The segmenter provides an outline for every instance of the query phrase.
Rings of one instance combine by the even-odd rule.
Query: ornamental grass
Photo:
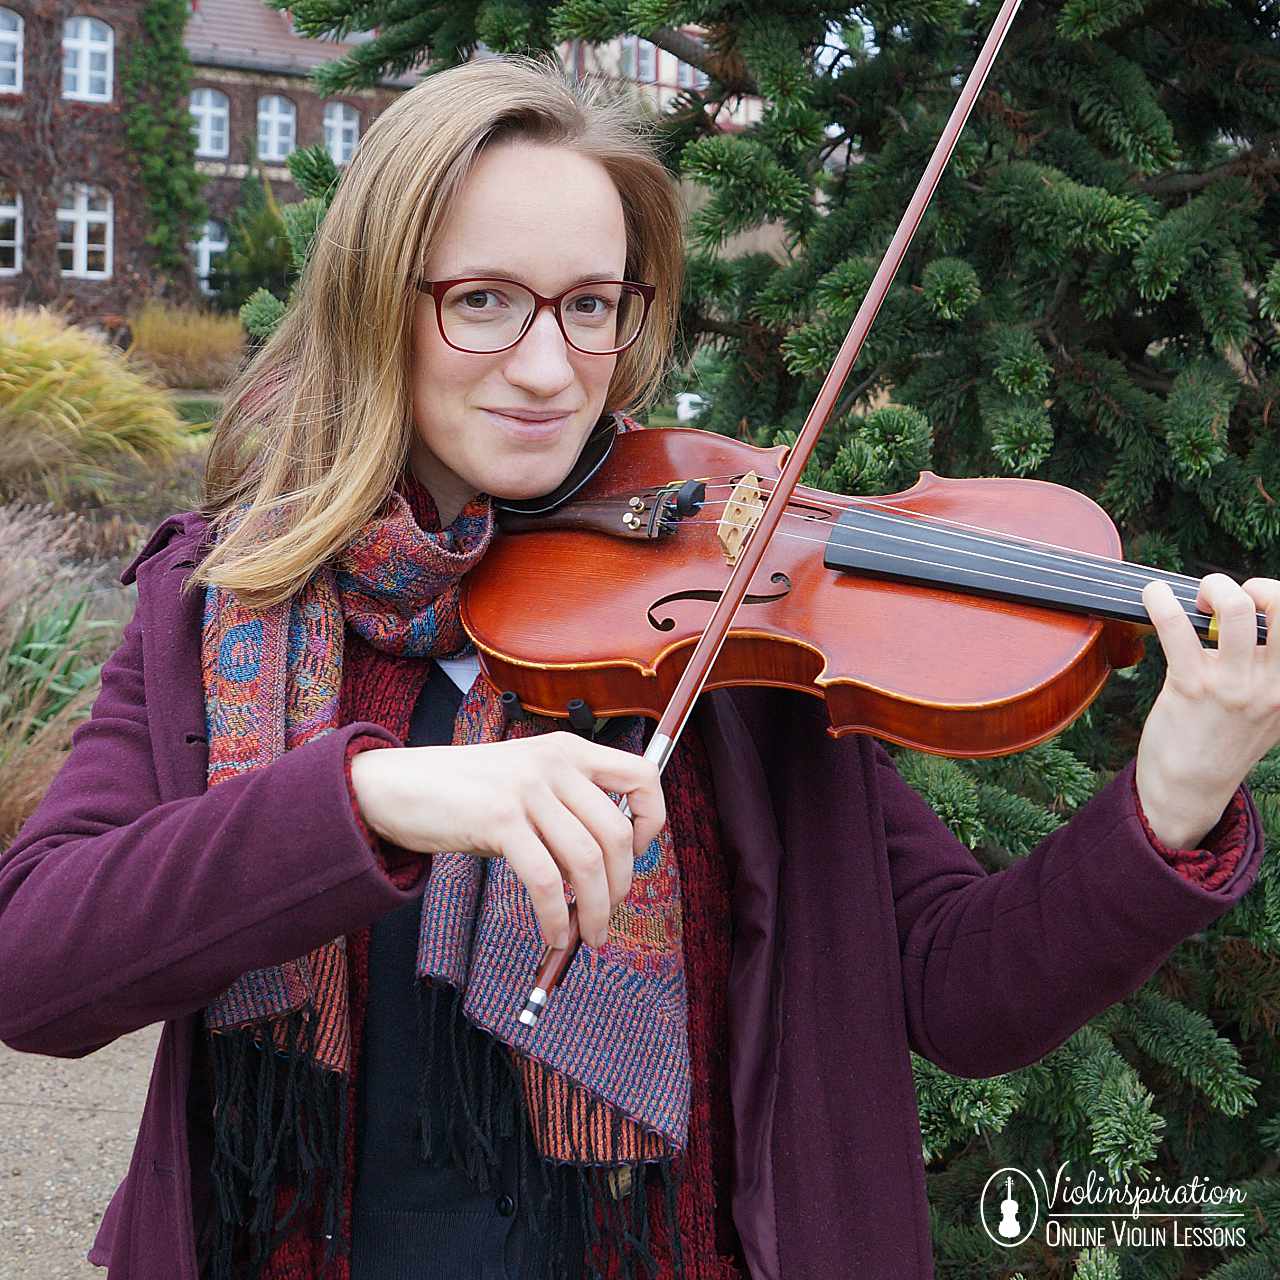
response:
[[[175,414],[168,393],[131,365],[125,354],[98,336],[69,324],[46,308],[0,308],[0,501],[39,498],[67,511],[87,500],[105,505],[120,501],[128,481],[127,464],[167,467],[190,445],[191,429]]]
[[[88,565],[77,558],[85,518],[75,512],[57,512],[49,505],[13,504],[0,506],[0,705],[0,849],[8,847],[66,759],[74,727],[88,715],[99,687],[101,664],[116,646],[132,603],[105,566]]]
[[[188,306],[177,306],[152,299],[130,315],[132,340],[129,350],[130,359],[165,387],[221,391],[235,374],[245,353],[245,333],[237,316],[217,313]]]

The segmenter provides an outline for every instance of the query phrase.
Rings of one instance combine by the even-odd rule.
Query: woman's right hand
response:
[[[493,743],[360,751],[351,761],[352,786],[365,823],[379,836],[407,850],[424,853],[460,851],[505,858],[527,889],[548,946],[567,946],[568,912],[562,884],[567,880],[574,888],[581,937],[594,948],[607,941],[609,915],[630,890],[634,860],[661,831],[667,816],[656,765],[633,753],[599,744],[567,731]],[[604,789],[626,795],[634,820],[628,820]]]

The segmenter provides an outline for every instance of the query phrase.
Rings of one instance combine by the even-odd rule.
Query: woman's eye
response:
[[[460,300],[465,309],[485,309],[485,298],[497,298],[496,294],[491,290],[477,289],[462,295]]]
[[[600,318],[608,314],[612,304],[609,300],[599,295],[579,295],[573,299],[571,306],[575,314],[584,318]]]

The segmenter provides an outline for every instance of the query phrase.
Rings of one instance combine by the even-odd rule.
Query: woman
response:
[[[622,110],[539,63],[493,58],[428,78],[379,117],[342,180],[284,324],[232,389],[209,459],[206,509],[167,519],[121,578],[138,583],[138,606],[64,767],[0,867],[0,1037],[27,1051],[80,1056],[139,1026],[166,1022],[132,1164],[105,1217],[89,1259],[131,1279],[636,1275],[742,1278],[933,1275],[909,1047],[959,1075],[993,1075],[1034,1061],[1150,975],[1175,944],[1233,906],[1257,878],[1259,821],[1240,780],[1279,735],[1280,650],[1254,644],[1254,605],[1275,615],[1280,583],[1207,577],[1200,595],[1222,620],[1221,649],[1206,654],[1162,584],[1146,594],[1171,670],[1133,762],[1025,861],[989,877],[866,737],[828,738],[817,701],[763,688],[706,694],[661,783],[641,757],[647,723],[621,719],[589,741],[535,716],[509,715],[469,650],[457,616],[457,585],[493,535],[491,496],[535,497],[563,482],[596,424],[651,397],[673,334],[682,256],[677,200],[666,174]],[[585,944],[536,1029],[515,1019],[539,957],[567,926],[566,884],[576,899]],[[634,827],[605,792],[627,793]]]

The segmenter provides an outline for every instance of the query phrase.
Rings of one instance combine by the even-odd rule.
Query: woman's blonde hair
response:
[[[599,161],[609,174],[622,201],[627,231],[626,277],[657,285],[645,330],[618,358],[604,408],[636,411],[651,403],[665,371],[675,332],[684,262],[682,212],[678,190],[650,144],[650,125],[607,83],[569,80],[552,60],[502,55],[430,75],[394,102],[369,128],[342,178],[279,327],[228,388],[208,457],[203,510],[220,539],[184,584],[211,583],[234,592],[250,608],[266,608],[292,596],[379,511],[408,459],[413,432],[410,381],[415,286],[463,183],[483,147],[509,138],[565,147]],[[248,502],[244,520],[231,516]]]

